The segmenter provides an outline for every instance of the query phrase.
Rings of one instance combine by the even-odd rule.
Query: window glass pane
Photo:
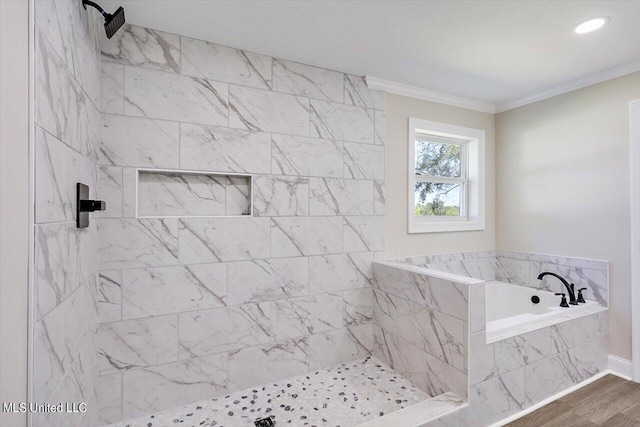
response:
[[[462,184],[457,183],[416,182],[415,187],[415,216],[460,216],[460,210],[461,190]]]
[[[438,142],[433,142],[422,138],[415,141],[415,170],[417,175],[424,175],[448,177],[461,177],[461,145]]]

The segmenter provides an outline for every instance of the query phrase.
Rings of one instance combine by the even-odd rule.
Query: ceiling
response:
[[[125,7],[127,22],[134,24],[291,60],[360,75],[366,75],[498,105],[533,96],[540,93],[616,67],[640,68],[640,0],[611,1],[303,1],[103,0],[105,9],[112,9],[121,4]],[[586,19],[603,15],[611,17],[609,24],[594,33],[578,35],[572,29]]]

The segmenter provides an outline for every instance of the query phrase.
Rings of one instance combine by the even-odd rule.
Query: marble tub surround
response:
[[[34,269],[34,311],[31,322],[33,343],[30,349],[33,356],[31,383],[34,401],[53,404],[87,402],[87,412],[83,414],[61,413],[37,413],[32,416],[33,426],[93,426],[97,424],[97,357],[94,336],[98,328],[98,317],[93,295],[97,288],[99,265],[99,235],[96,221],[92,221],[88,228],[77,229],[75,222],[75,194],[77,181],[90,185],[90,198],[99,198],[99,175],[97,163],[99,148],[101,93],[99,34],[103,29],[98,16],[86,12],[79,2],[68,0],[52,1],[36,0],[34,4],[35,24],[34,81],[35,188]]]
[[[102,87],[109,89],[103,99],[101,143],[98,152],[100,193],[111,208],[95,220],[100,237],[100,273],[96,295],[100,324],[96,342],[99,350],[101,423],[114,422],[370,356],[373,349],[373,259],[384,250],[384,94],[368,89],[363,78],[126,24],[112,40],[102,39]],[[251,187],[233,174],[252,176]],[[251,215],[230,217],[248,212],[247,198],[252,196]],[[447,356],[454,359],[455,348],[447,348]],[[208,174],[187,177],[186,171]]]
[[[609,337],[608,310],[604,305],[599,312],[587,314],[515,336],[487,344],[485,310],[485,282],[495,280],[514,280],[531,276],[529,262],[534,269],[538,262],[549,270],[567,267],[578,270],[586,268],[603,273],[607,271],[607,263],[573,258],[485,251],[481,252],[424,256],[374,263],[374,355],[389,364],[431,395],[451,391],[464,398],[469,405],[443,419],[424,425],[488,426],[607,370]],[[456,339],[456,321],[463,322],[462,339]],[[498,253],[502,256],[508,254],[512,258],[497,258]],[[461,371],[459,364],[461,360],[465,363]],[[483,279],[472,278],[482,273]]]
[[[469,286],[464,277],[461,283],[432,276],[427,270],[394,263],[374,262],[374,344],[374,355],[408,378],[432,396],[452,392],[466,400],[468,392],[468,368]]]
[[[586,380],[608,369],[608,310],[604,309],[598,313],[591,314],[492,343],[487,345],[485,330],[476,328],[470,335],[469,380],[470,384],[469,405],[460,411],[460,426],[488,426]],[[484,312],[483,302],[472,298],[471,305],[476,312]],[[483,293],[483,284],[471,286]],[[483,321],[476,324],[483,325]]]
[[[484,251],[429,255],[394,259],[390,261],[403,263],[489,281],[493,280],[556,292],[565,292],[564,288],[558,280],[549,276],[540,281],[536,277],[545,270],[561,275],[571,283],[575,283],[576,289],[586,287],[585,298],[599,302],[603,307],[608,307],[608,275],[609,263],[605,261],[594,260],[571,257],[517,252],[511,251],[497,250],[495,251]]]
[[[412,410],[415,414],[416,404],[420,405],[434,416],[461,405],[461,400],[452,393],[433,399],[388,367],[374,358],[367,358],[298,376],[285,379],[177,408],[156,413],[112,425],[112,427],[161,427],[177,424],[193,426],[205,425],[223,427],[253,427],[255,418],[274,415],[277,425],[306,426],[340,426],[344,427],[369,426],[366,421],[404,410]]]

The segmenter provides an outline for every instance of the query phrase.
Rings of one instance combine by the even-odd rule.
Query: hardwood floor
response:
[[[620,427],[640,427],[640,384],[631,382],[612,375],[608,375],[543,407],[508,425],[510,427]]]

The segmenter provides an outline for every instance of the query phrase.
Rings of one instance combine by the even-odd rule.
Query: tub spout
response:
[[[556,273],[548,272],[543,272],[538,275],[537,279],[540,280],[546,275],[550,275],[555,277],[561,281],[566,289],[569,296],[569,305],[578,305],[575,295],[574,284],[570,284],[563,278]]]

